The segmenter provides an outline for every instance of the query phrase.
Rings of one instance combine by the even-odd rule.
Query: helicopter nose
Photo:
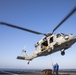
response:
[[[76,40],[76,35],[75,37],[75,42]]]
[[[75,41],[76,41],[76,36],[71,35],[69,38],[70,40]]]
[[[76,40],[76,35],[75,38]]]

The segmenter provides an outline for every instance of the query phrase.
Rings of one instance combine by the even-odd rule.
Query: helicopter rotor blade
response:
[[[32,30],[25,28],[18,26],[10,24],[4,22],[0,22],[1,25],[3,25],[11,27],[22,30],[29,32],[40,35],[41,34],[42,35],[46,35],[46,34],[39,32]]]
[[[63,22],[64,22],[73,14],[74,14],[75,11],[76,13],[76,6],[64,19],[53,29],[52,33],[54,33],[55,30],[61,26]]]

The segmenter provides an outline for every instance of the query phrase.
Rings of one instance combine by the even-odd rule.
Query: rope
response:
[[[53,65],[53,63],[52,56],[50,54],[52,64],[51,64],[53,68],[54,63]]]

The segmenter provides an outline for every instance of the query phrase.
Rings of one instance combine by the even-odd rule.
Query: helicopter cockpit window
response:
[[[54,42],[53,41],[53,37],[50,38],[50,43]]]
[[[70,39],[68,38],[70,37],[66,34],[61,33],[65,39],[66,40]]]
[[[65,37],[69,35],[62,33],[60,34],[64,36]]]

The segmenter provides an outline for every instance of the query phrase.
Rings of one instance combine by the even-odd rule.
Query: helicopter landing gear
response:
[[[65,55],[65,51],[63,51],[65,50],[61,51],[61,55],[64,56]]]
[[[29,64],[32,59],[31,59],[26,63]]]
[[[29,64],[31,62],[29,61],[26,63]]]
[[[27,64],[31,63],[29,62],[29,60]]]

